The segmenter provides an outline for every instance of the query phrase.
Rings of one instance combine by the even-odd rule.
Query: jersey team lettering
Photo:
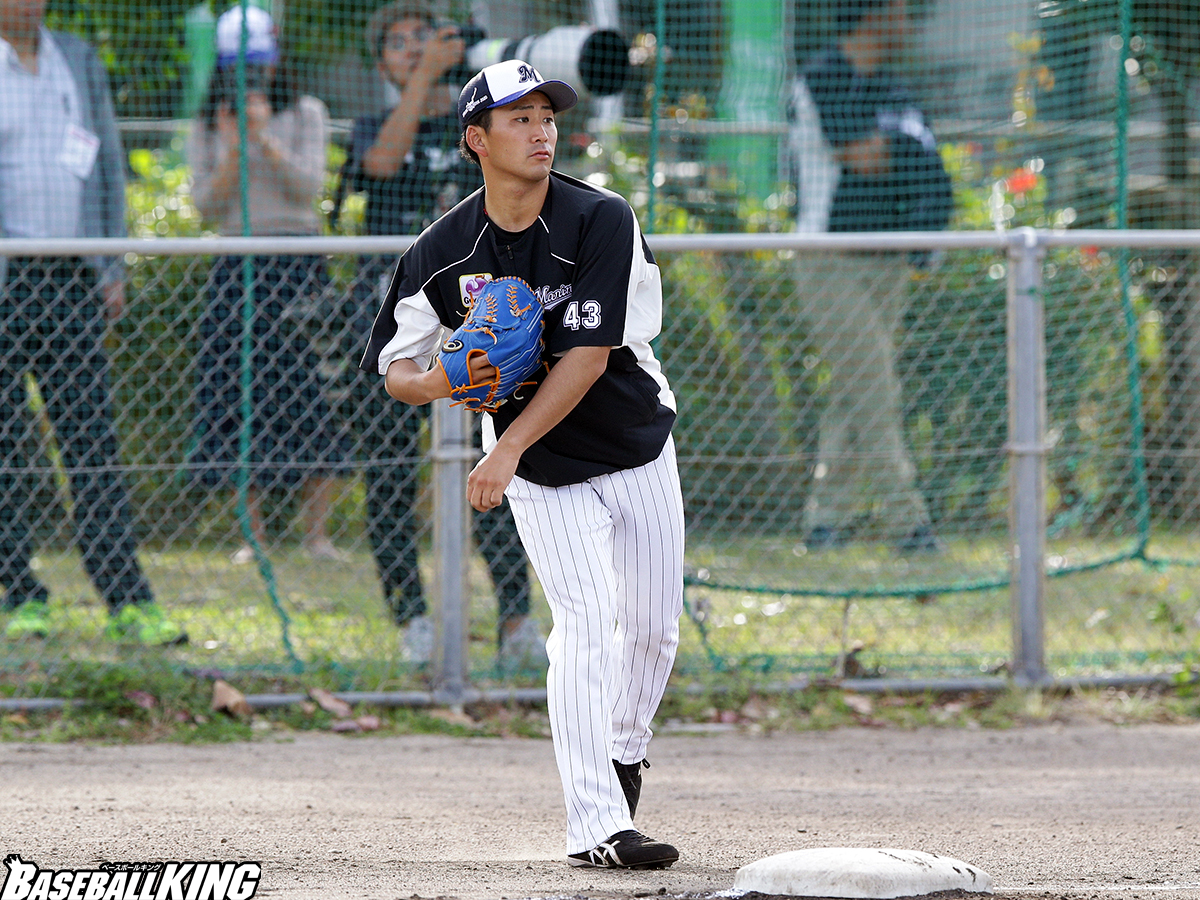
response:
[[[7,870],[0,896],[0,900],[250,900],[257,893],[262,867],[258,862],[211,861],[178,861],[162,863],[106,863],[95,869],[47,870],[12,853],[3,860]]]
[[[562,284],[556,289],[552,290],[547,286],[543,286],[536,289],[535,293],[545,310],[551,310],[572,296],[572,284]]]

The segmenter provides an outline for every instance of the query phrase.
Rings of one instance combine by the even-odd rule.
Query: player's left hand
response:
[[[504,492],[514,476],[520,456],[507,453],[502,447],[497,446],[477,464],[469,475],[467,481],[467,499],[473,508],[481,512],[497,507],[502,503]]]
[[[467,365],[473,384],[483,384],[492,382],[498,379],[500,372],[491,364],[486,355],[476,355],[469,358]]]

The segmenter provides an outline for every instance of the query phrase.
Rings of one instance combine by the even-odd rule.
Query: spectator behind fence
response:
[[[36,381],[71,487],[76,539],[87,573],[109,609],[108,638],[157,645],[187,641],[183,628],[165,617],[137,560],[127,491],[122,477],[111,400],[109,362],[104,347],[105,319],[122,315],[125,296],[124,273],[118,261],[67,256],[0,257],[0,588],[5,589],[3,607],[12,613],[4,629],[7,638],[45,637],[50,631],[48,590],[33,573],[30,499],[19,448],[26,430],[26,376]],[[124,162],[106,72],[92,48],[80,39],[44,28],[45,1],[0,0],[0,234],[7,238],[125,237]]]
[[[438,22],[426,0],[398,0],[377,10],[367,24],[364,40],[381,76],[401,93],[397,104],[377,114],[360,117],[354,125],[334,205],[335,221],[344,191],[366,193],[365,226],[369,235],[416,234],[482,182],[479,170],[458,153],[459,130],[455,104],[460,87],[446,80],[463,58],[464,48],[457,26]],[[367,527],[385,596],[396,624],[402,628],[404,657],[415,664],[427,663],[433,650],[433,627],[426,613],[415,536],[418,440],[428,407],[395,403],[380,380],[352,366],[347,412],[366,462],[363,472],[367,497]],[[545,638],[529,618],[530,590],[527,561],[507,502],[491,510],[473,513],[474,532],[494,585],[498,606],[498,661],[503,671],[546,666]],[[365,343],[393,266],[378,257],[362,258],[354,289],[353,330],[358,341]],[[477,447],[481,438],[477,419],[472,423]]]
[[[195,206],[225,236],[244,233],[239,171],[241,150],[237,107],[239,92],[237,59],[245,41],[245,142],[249,233],[258,236],[312,236],[318,234],[320,221],[315,204],[325,182],[329,116],[321,99],[299,93],[279,57],[274,24],[266,11],[249,6],[244,36],[241,7],[233,7],[217,21],[217,69],[186,146],[193,173]],[[313,559],[345,559],[328,536],[328,520],[334,477],[344,463],[345,450],[333,423],[318,355],[304,326],[305,311],[318,308],[329,290],[325,262],[320,256],[258,256],[250,259],[253,279],[249,371],[251,383],[247,508],[254,539],[265,548],[266,532],[260,497],[267,490],[303,484],[304,549]],[[209,297],[198,327],[201,341],[196,362],[196,432],[191,464],[209,486],[234,486],[241,466],[243,305],[245,269],[243,256],[219,257],[205,285]],[[235,562],[251,562],[254,553],[247,543],[232,556]]]
[[[896,374],[894,336],[904,312],[912,273],[909,264],[928,265],[928,255],[875,251],[798,255],[797,286],[808,330],[830,372],[819,420],[819,444],[812,489],[805,507],[806,544],[814,550],[838,546],[874,528],[882,530],[902,554],[940,550],[903,432],[899,380]],[[908,26],[904,0],[842,0],[837,16],[840,37],[809,61],[793,85],[790,140],[798,197],[797,231],[814,233],[941,229],[947,225],[952,205],[947,179],[931,133],[903,85],[885,68],[902,45]]]

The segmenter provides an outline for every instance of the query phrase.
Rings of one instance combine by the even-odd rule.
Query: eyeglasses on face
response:
[[[408,32],[402,31],[393,31],[388,34],[383,43],[385,49],[395,52],[402,52],[411,45],[420,45],[429,39],[434,34],[433,29],[428,26],[424,26]]]

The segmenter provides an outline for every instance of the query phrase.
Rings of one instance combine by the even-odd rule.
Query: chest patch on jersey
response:
[[[459,277],[460,298],[465,312],[472,304],[484,287],[494,279],[491,273],[476,273],[478,274],[463,275]]]

